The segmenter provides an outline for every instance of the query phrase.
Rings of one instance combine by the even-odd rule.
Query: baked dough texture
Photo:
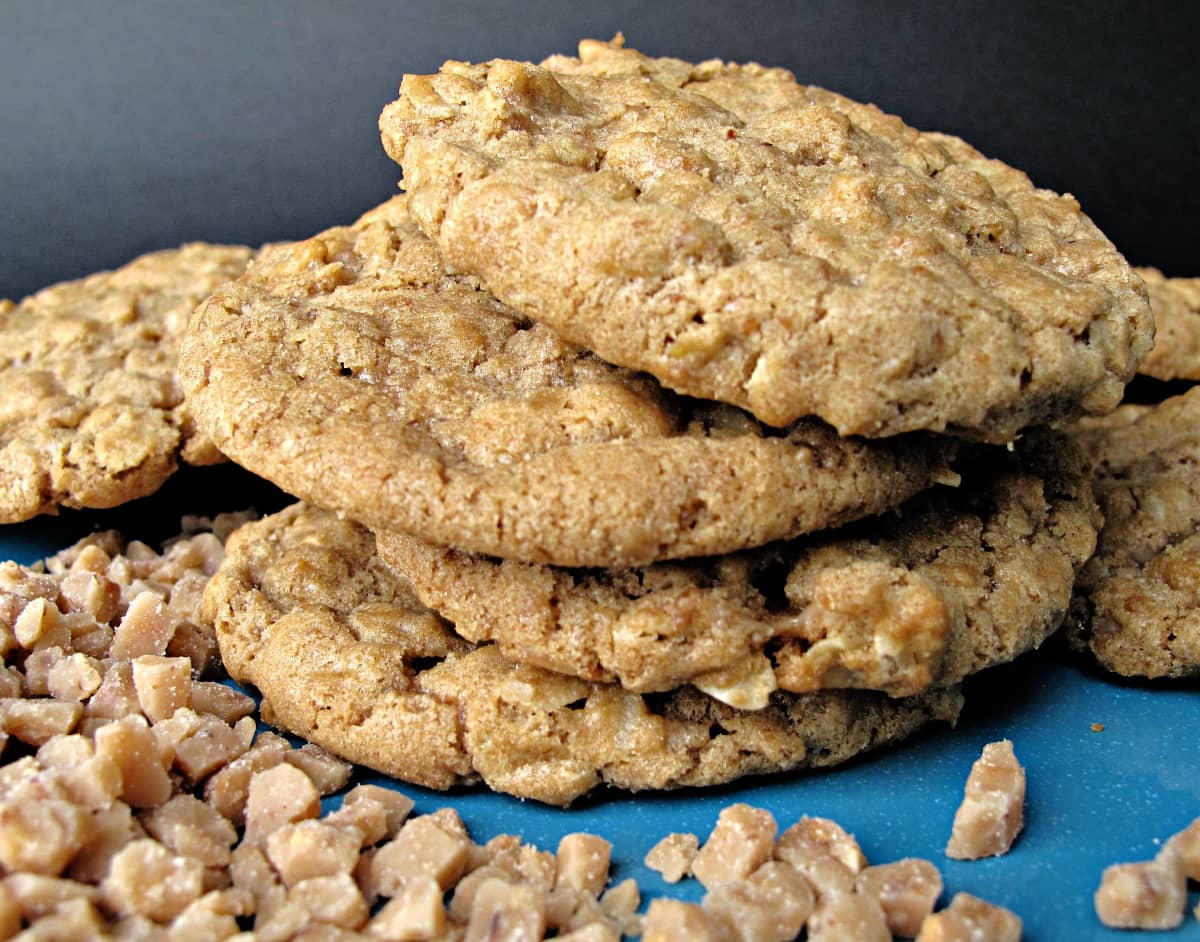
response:
[[[456,632],[474,642],[495,641],[504,657],[595,681],[617,682],[639,693],[693,684],[718,699],[747,710],[765,706],[776,689],[800,692],[828,688],[866,688],[906,697],[933,685],[947,685],[1036,647],[1060,626],[1068,608],[1076,572],[1094,550],[1100,519],[1091,491],[1090,469],[1080,451],[1059,435],[1040,433],[1024,437],[1015,452],[979,446],[959,488],[938,488],[915,497],[899,511],[793,541],[730,555],[637,568],[602,570],[540,566],[461,553],[398,534],[378,533],[379,555],[409,578],[419,599],[453,622]]]
[[[1200,476],[1196,471],[1200,456],[1200,391],[1199,387],[1154,406],[1126,405],[1104,419],[1091,421],[1078,434],[1099,461],[1094,488],[1105,519],[1095,556],[1082,568],[1072,609],[1070,640],[1077,649],[1089,651],[1103,667],[1120,675],[1154,678],[1200,675]]]
[[[179,461],[205,465],[222,459],[209,440],[195,431],[176,374],[177,347],[194,306],[214,289],[242,272],[252,254],[249,248],[195,243],[143,256],[118,269],[51,286],[16,303],[0,299],[0,523],[16,522],[63,508],[108,508],[154,492],[175,471]]]
[[[741,548],[837,524],[891,507],[938,480],[951,479],[946,463],[953,443],[924,433],[883,442],[839,438],[825,423],[804,420],[782,431],[765,427],[738,409],[670,394],[645,375],[614,367],[498,303],[474,278],[446,274],[436,248],[409,220],[404,197],[375,209],[353,226],[335,228],[302,243],[266,249],[242,279],[211,296],[198,310],[182,350],[180,373],[198,422],[229,457],[298,496],[378,529],[406,531],[441,544],[529,561],[578,566],[628,565]]]
[[[1154,268],[1138,268],[1138,272],[1143,278],[1147,286],[1156,329],[1154,346],[1139,368],[1139,373],[1161,380],[1200,380],[1200,278],[1169,278]]]
[[[379,560],[370,531],[330,513],[299,504],[235,531],[228,542],[226,559],[206,589],[202,611],[216,630],[224,663],[232,677],[261,691],[263,718],[350,760],[412,783],[440,789],[481,780],[493,789],[562,806],[601,784],[634,790],[717,784],[752,774],[831,765],[905,736],[932,720],[954,722],[963,701],[957,689],[938,689],[903,701],[861,691],[825,691],[803,695],[776,694],[768,708],[750,713],[733,709],[689,688],[644,697],[614,685],[589,683],[504,659],[495,645],[471,646],[416,600],[406,580]]]
[[[875,107],[799,83],[781,68],[645,57],[618,41],[582,41],[578,57],[554,56],[537,65],[503,59],[480,64],[448,61],[436,75],[405,75],[398,100],[383,109],[380,126],[386,151],[401,164],[414,215],[454,268],[474,273],[504,302],[614,363],[649,372],[677,392],[734,403],[777,427],[815,413],[845,434],[885,436],[916,429],[948,430],[996,442],[1010,441],[1022,427],[1111,410],[1152,342],[1153,325],[1142,281],[1071,197],[1036,188],[1024,174],[947,135],[917,131]]]

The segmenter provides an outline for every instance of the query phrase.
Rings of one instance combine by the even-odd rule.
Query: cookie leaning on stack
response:
[[[1200,278],[1167,278],[1160,271],[1152,268],[1140,268],[1136,270],[1146,283],[1155,322],[1156,331],[1154,347],[1138,367],[1138,373],[1160,380],[1200,380]]]
[[[1192,384],[1200,378],[1200,278],[1166,278],[1157,269],[1138,269],[1147,282],[1156,324],[1155,348],[1139,368],[1139,374],[1192,387],[1186,391],[1149,403],[1124,405],[1110,415],[1081,421],[1074,434],[1096,461],[1095,492],[1105,518],[1096,553],[1079,575],[1069,618],[1068,642],[1091,657],[1104,669],[1127,677],[1178,678],[1200,676],[1200,544],[1195,533],[1200,520],[1200,482],[1195,471],[1200,445],[1200,391]]]
[[[217,286],[241,274],[252,254],[249,248],[195,243],[142,256],[117,270],[51,286],[15,304],[0,301],[0,522],[16,522],[65,507],[109,508],[152,493],[173,473],[179,463],[210,464],[222,459],[208,440],[196,432],[176,376],[177,347],[193,307]]]
[[[1154,678],[1200,676],[1200,488],[1196,467],[1200,454],[1200,387],[1153,405],[1125,405],[1109,416],[1088,422],[1077,434],[1099,461],[1094,488],[1105,518],[1096,554],[1081,571],[1076,590],[1068,639],[1077,649],[1088,651],[1106,669],[1122,675]]]
[[[1079,452],[1050,433],[1031,432],[1016,450],[960,440],[1009,443],[1024,427],[1111,409],[1150,344],[1153,329],[1142,283],[1070,198],[1035,189],[1023,175],[946,136],[916,132],[873,108],[799,85],[783,70],[646,58],[618,43],[582,43],[580,59],[447,65],[437,77],[408,77],[380,124],[410,190],[349,226],[264,251],[244,276],[199,307],[181,353],[180,373],[198,422],[230,457],[308,501],[246,532],[207,598],[233,676],[257,685],[275,722],[391,774],[442,786],[481,775],[493,788],[563,803],[602,781],[626,788],[665,788],[838,760],[958,710],[957,681],[1036,646],[1061,623],[1077,569],[1093,551],[1098,521]],[[410,742],[423,736],[447,749],[416,755]],[[711,758],[732,747],[746,762]]]

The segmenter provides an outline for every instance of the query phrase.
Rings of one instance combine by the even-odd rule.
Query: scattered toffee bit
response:
[[[989,942],[1019,942],[1022,930],[1022,921],[1012,912],[966,893],[957,893],[947,908],[930,916],[924,922],[916,938],[917,942],[975,942],[980,939]]]
[[[716,886],[747,878],[772,856],[777,830],[776,822],[769,812],[739,803],[724,808],[719,814],[716,826],[693,860],[691,867],[692,873],[706,889],[711,890]]]
[[[660,840],[645,856],[644,863],[649,869],[659,872],[666,883],[676,883],[691,873],[691,866],[699,848],[699,841],[695,834],[687,833],[671,833]]]
[[[1189,825],[1169,838],[1152,860],[1132,863],[1119,863],[1105,868],[1094,896],[1095,910],[1100,921],[1108,927],[1130,929],[1172,929],[1183,923],[1187,901],[1187,880],[1200,881],[1200,817]],[[1200,906],[1194,915],[1200,920]]]
[[[1133,929],[1170,929],[1182,924],[1186,902],[1187,882],[1180,855],[1175,848],[1166,845],[1152,861],[1115,864],[1106,868],[1094,897],[1095,910],[1101,922],[1110,927]]]
[[[920,931],[922,924],[933,910],[943,888],[943,880],[936,867],[929,861],[917,858],[906,858],[895,862],[866,867],[857,873],[855,891],[878,899],[888,927],[893,934],[907,938],[915,937]]]
[[[966,782],[964,798],[955,815],[951,836],[946,848],[947,857],[968,860],[1001,855],[1009,850],[1022,829],[1024,821],[1025,772],[1016,759],[1011,740],[1002,740],[984,746],[980,757],[973,765]]]
[[[1167,845],[1173,847],[1179,852],[1185,873],[1188,879],[1200,882],[1200,817],[1168,840]]]

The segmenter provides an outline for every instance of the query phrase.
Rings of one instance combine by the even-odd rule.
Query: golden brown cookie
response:
[[[1140,365],[1138,372],[1162,380],[1200,380],[1200,278],[1168,278],[1155,268],[1140,268],[1136,271],[1142,276],[1147,286],[1156,329],[1154,347]]]
[[[577,58],[556,55],[538,66],[503,59],[480,65],[448,61],[436,75],[409,75],[379,121],[386,150],[401,164],[415,217],[455,269],[475,273],[504,302],[614,363],[647,371],[678,392],[734,403],[774,426],[817,414],[845,434],[880,436],[916,429],[949,429],[992,441],[1009,441],[1023,426],[1112,409],[1154,337],[1143,283],[1072,198],[1034,187],[1026,176],[951,136],[917,131],[877,108],[795,82],[790,72],[759,66],[646,58],[618,41],[583,41]]]
[[[765,710],[743,713],[689,688],[643,697],[614,685],[590,683],[505,660],[494,645],[474,647],[456,636],[447,624],[419,604],[406,581],[378,559],[370,532],[333,514],[300,504],[238,530],[230,539],[225,562],[206,590],[203,612],[214,625],[226,667],[234,678],[254,685],[262,693],[264,718],[337,754],[406,781],[440,789],[481,779],[494,789],[555,804],[566,804],[600,784],[634,790],[715,784],[751,774],[833,764],[906,735],[930,720],[954,721],[962,702],[957,689],[942,689],[899,701],[868,692],[823,691],[804,695],[777,694]]]
[[[454,623],[457,633],[474,642],[495,641],[505,657],[594,681],[615,682],[640,693],[692,684],[734,707],[763,707],[777,688],[796,693],[825,688],[868,688],[906,697],[933,685],[946,685],[1040,645],[1063,621],[1077,570],[1094,550],[1099,520],[1083,455],[1056,434],[1030,434],[1013,453],[981,447],[961,486],[922,493],[898,511],[812,536],[736,554],[632,569],[566,569],[469,555],[396,534],[378,533],[380,555],[409,578],[419,599]]]
[[[821,422],[799,422],[783,432],[766,428],[736,408],[674,396],[645,375],[615,368],[500,305],[471,277],[447,275],[436,249],[410,221],[400,197],[369,213],[354,226],[333,229],[302,243],[265,250],[243,278],[214,295],[199,308],[181,354],[180,372],[199,423],[232,459],[302,498],[379,529],[411,532],[438,543],[531,561],[575,565],[627,565],[756,545],[883,510],[946,475],[947,442],[921,435],[881,443],[842,439]]]
[[[1094,489],[1105,519],[1095,556],[1082,569],[1076,590],[1069,637],[1075,647],[1090,651],[1104,668],[1126,676],[1176,677],[1200,675],[1200,475],[1196,471],[1200,455],[1200,387],[1153,406],[1124,406],[1105,419],[1092,421],[1078,434],[1099,461]]]
[[[199,465],[221,460],[211,442],[194,430],[176,375],[177,347],[193,307],[217,286],[241,274],[252,253],[248,248],[197,244],[142,256],[120,269],[49,287],[15,304],[0,300],[0,522],[14,522],[66,507],[111,507],[155,491],[181,461]]]

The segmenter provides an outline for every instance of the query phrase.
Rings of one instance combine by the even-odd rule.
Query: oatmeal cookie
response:
[[[954,720],[962,703],[957,689],[941,689],[901,701],[862,691],[823,691],[802,695],[777,694],[768,708],[753,713],[735,710],[690,688],[642,697],[612,684],[594,684],[506,660],[495,645],[471,646],[416,600],[406,580],[379,560],[370,531],[330,513],[301,504],[242,528],[230,538],[225,562],[206,588],[203,612],[216,631],[224,663],[232,677],[259,688],[264,719],[350,760],[431,788],[482,780],[495,790],[563,805],[601,784],[632,790],[715,784],[750,774],[832,764],[906,735],[930,720]]]
[[[475,273],[504,302],[614,363],[647,371],[674,391],[736,404],[773,426],[816,414],[845,434],[884,436],[915,429],[951,430],[995,442],[1009,441],[1023,426],[1111,410],[1152,342],[1153,326],[1143,283],[1072,197],[1035,188],[1024,174],[948,135],[920,132],[874,107],[798,82],[782,68],[647,58],[617,41],[583,41],[577,58],[555,56],[538,65],[501,59],[480,65],[448,61],[436,75],[408,75],[379,120],[385,148],[401,164],[415,217],[455,269]]]
[[[1156,328],[1155,342],[1152,350],[1139,366],[1139,373],[1161,380],[1200,380],[1200,278],[1168,278],[1154,268],[1140,268],[1136,271],[1142,276],[1147,285]]]
[[[409,578],[420,600],[453,622],[458,633],[474,642],[494,641],[505,657],[595,681],[618,682],[632,691],[647,692],[691,684],[741,709],[765,706],[776,689],[798,692],[827,688],[869,688],[900,697],[953,682],[1036,647],[1062,623],[1077,571],[1094,549],[1099,521],[1084,457],[1057,434],[1037,434],[1024,437],[1014,453],[981,445],[959,488],[937,488],[913,499],[896,512],[797,540],[736,554],[635,568],[600,570],[541,566],[466,554],[396,534],[378,533],[380,555]]]
[[[1153,406],[1125,405],[1105,419],[1091,421],[1077,433],[1099,462],[1094,489],[1105,519],[1095,555],[1081,571],[1072,608],[1070,639],[1076,648],[1089,650],[1103,667],[1119,674],[1152,678],[1200,675],[1200,479],[1195,470],[1200,457],[1200,387]]]
[[[404,198],[396,198],[351,226],[332,229],[305,242],[266,250],[240,280],[213,295],[198,310],[181,353],[180,373],[199,424],[232,459],[296,495],[378,529],[407,531],[442,544],[529,561],[573,565],[635,565],[666,558],[732,550],[836,524],[887,508],[947,475],[947,442],[924,434],[882,443],[840,438],[822,422],[800,422],[781,432],[766,428],[738,409],[672,395],[647,376],[613,367],[500,304],[472,277],[447,275],[434,245],[409,220]]]
[[[242,273],[251,255],[250,248],[195,244],[142,256],[121,268],[49,287],[17,303],[0,300],[0,523],[16,522],[65,507],[111,507],[156,491],[182,461],[206,465],[222,459],[210,441],[194,428],[176,376],[177,347],[193,307],[216,287]]]

